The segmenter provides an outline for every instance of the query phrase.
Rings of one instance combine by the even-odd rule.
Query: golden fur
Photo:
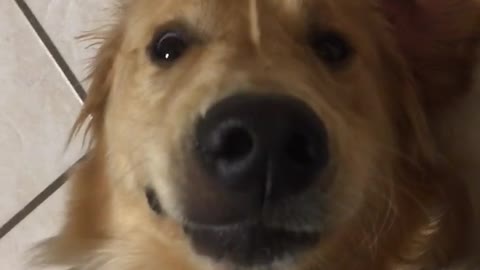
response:
[[[105,39],[93,64],[92,81],[87,100],[75,128],[81,127],[90,115],[91,150],[86,160],[74,169],[67,222],[59,235],[43,244],[39,263],[66,265],[76,270],[173,270],[237,269],[196,255],[179,225],[184,219],[175,188],[181,181],[181,173],[188,159],[181,152],[184,138],[190,134],[194,120],[217,101],[242,89],[289,95],[303,100],[323,119],[328,130],[335,168],[329,193],[329,231],[316,247],[294,261],[277,263],[264,269],[319,270],[326,269],[433,270],[460,264],[459,270],[480,269],[480,264],[467,265],[478,251],[468,242],[475,234],[473,202],[474,193],[468,194],[478,183],[467,186],[459,166],[469,161],[454,157],[455,146],[445,134],[452,126],[442,127],[440,116],[456,114],[448,110],[470,90],[470,72],[473,68],[477,34],[480,30],[477,2],[467,0],[408,1],[382,0],[253,0],[249,1],[197,0],[135,0],[122,3],[115,24],[101,36]],[[147,56],[145,49],[158,28],[179,18],[186,19],[205,43],[193,49],[169,70],[153,64]],[[302,41],[308,21],[345,34],[355,51],[355,58],[344,67],[333,72],[316,60]],[[143,187],[153,185],[159,193],[159,201],[169,215],[160,217],[151,211],[144,197]],[[424,42],[416,47],[411,44],[420,38]],[[420,20],[426,29],[417,25]]]

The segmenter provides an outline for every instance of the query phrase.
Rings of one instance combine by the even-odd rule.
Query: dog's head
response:
[[[102,267],[124,260],[121,270],[141,266],[147,270],[162,265],[183,265],[173,269],[202,269],[211,263],[226,266],[244,267],[280,265],[300,265],[301,257],[313,254],[325,264],[331,256],[340,256],[338,250],[357,257],[364,263],[379,254],[395,254],[381,262],[425,253],[420,244],[434,237],[430,233],[411,247],[402,240],[426,227],[440,231],[439,219],[448,209],[439,197],[448,181],[444,175],[434,175],[435,160],[422,105],[426,96],[416,88],[409,57],[422,48],[411,48],[406,32],[418,30],[397,19],[421,7],[399,1],[255,0],[241,1],[202,0],[136,0],[122,5],[119,22],[110,30],[95,62],[92,85],[79,124],[92,115],[93,150],[90,157],[80,170],[73,194],[74,202],[70,219],[63,233],[71,238],[96,240],[83,248],[93,251],[85,257],[100,257],[104,246],[107,250],[124,249],[104,261]]]

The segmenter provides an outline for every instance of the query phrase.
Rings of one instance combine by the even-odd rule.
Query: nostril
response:
[[[247,129],[243,127],[239,126],[232,126],[221,129],[217,135],[216,141],[213,154],[214,158],[230,164],[243,161],[253,152],[254,146],[254,142],[253,137]]]
[[[192,173],[198,174],[198,181],[206,181],[208,190],[212,190],[213,197],[236,197],[230,202],[241,212],[242,205],[234,202],[237,198],[240,201],[247,200],[249,205],[254,208],[245,207],[245,212],[257,212],[256,207],[267,199],[274,201],[301,193],[317,180],[329,162],[328,135],[322,120],[309,106],[302,101],[288,96],[242,94],[226,98],[215,104],[197,121],[193,135],[194,164],[192,164]]]
[[[309,166],[314,164],[317,158],[318,153],[315,145],[312,141],[310,137],[306,135],[299,132],[295,132],[287,139],[285,151],[288,158],[292,161],[299,165],[305,166]]]

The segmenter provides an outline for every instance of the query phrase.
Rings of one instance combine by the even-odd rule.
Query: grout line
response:
[[[86,97],[86,92],[80,82],[76,77],[71,69],[47,33],[30,8],[25,2],[24,0],[15,0],[19,8],[23,13],[26,18],[37,34],[46,47],[49,52],[58,65],[61,70],[65,75],[67,79],[74,89],[76,93],[83,102]]]
[[[71,85],[82,102],[85,100],[87,94],[80,82],[76,77],[47,33],[32,11],[24,1],[25,0],[15,0],[15,2],[39,37]],[[12,230],[52,195],[62,187],[68,180],[69,173],[70,169],[69,169],[55,180],[34,198],[22,209],[16,213],[13,217],[0,227],[0,240]],[[84,156],[72,166],[69,168],[71,168],[85,158]]]
[[[67,182],[68,176],[68,170],[58,178],[32,200],[22,209],[3,225],[0,228],[0,240],[11,231],[14,227],[20,223],[30,214],[36,209]]]

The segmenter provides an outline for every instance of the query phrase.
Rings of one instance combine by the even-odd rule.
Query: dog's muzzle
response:
[[[238,264],[254,264],[267,263],[290,252],[315,243],[316,233],[296,232],[280,226],[270,226],[269,213],[278,206],[303,194],[319,179],[329,160],[327,134],[323,123],[315,113],[303,102],[292,97],[268,95],[240,94],[222,100],[209,109],[205,115],[198,120],[194,131],[192,148],[193,160],[188,177],[189,185],[183,199],[187,224],[185,230],[199,253],[218,259],[225,259]],[[276,225],[282,222],[277,220]]]

